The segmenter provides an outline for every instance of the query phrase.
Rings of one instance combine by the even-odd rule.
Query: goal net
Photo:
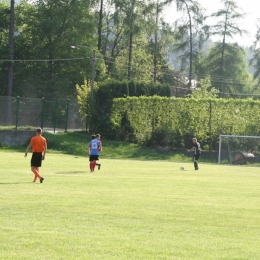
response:
[[[220,135],[219,140],[219,145],[218,164],[234,164],[238,165],[243,164],[253,164],[260,167],[260,136],[249,136],[227,135]]]

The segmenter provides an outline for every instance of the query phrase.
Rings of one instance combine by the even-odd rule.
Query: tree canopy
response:
[[[101,0],[72,0],[68,1],[50,0],[22,0],[15,5],[14,49],[14,58],[10,61],[9,37],[10,7],[5,0],[0,0],[0,59],[0,95],[6,95],[8,82],[8,65],[13,64],[13,82],[12,95],[16,95],[28,97],[76,97],[76,84],[83,85],[85,81],[94,81],[100,86],[109,79],[115,79],[121,81],[132,80],[150,84],[155,83],[168,83],[178,95],[183,96],[190,91],[192,84],[211,76],[211,85],[222,93],[235,94],[259,94],[258,83],[260,62],[258,62],[259,51],[258,47],[259,39],[258,32],[253,49],[253,61],[255,81],[248,71],[248,62],[243,48],[237,44],[230,44],[227,40],[237,34],[244,34],[239,25],[244,16],[236,1],[223,0],[223,8],[212,14],[215,19],[215,24],[207,25],[207,11],[202,8],[199,1],[191,0],[148,0],[144,1],[136,0],[113,0],[105,2]],[[170,2],[174,2],[181,18],[176,17],[176,22],[173,26],[165,22],[163,13]],[[207,40],[213,35],[223,36],[222,41],[214,43]],[[172,61],[174,56],[174,66]]]

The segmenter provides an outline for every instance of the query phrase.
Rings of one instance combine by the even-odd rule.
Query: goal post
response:
[[[252,163],[256,163],[260,165],[260,136],[250,136],[230,135],[220,135],[219,138],[218,164],[224,163],[235,164],[239,165],[242,164]]]

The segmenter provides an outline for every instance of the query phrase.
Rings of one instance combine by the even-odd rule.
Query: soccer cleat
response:
[[[40,183],[42,183],[44,179],[42,176],[40,179]]]
[[[101,164],[97,164],[98,166],[98,170],[100,170]]]

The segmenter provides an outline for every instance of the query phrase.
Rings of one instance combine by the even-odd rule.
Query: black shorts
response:
[[[196,160],[198,160],[200,156],[200,153],[196,154],[195,153],[193,159]]]
[[[94,161],[99,160],[99,155],[90,155],[89,157],[89,161]]]
[[[35,151],[32,155],[31,162],[31,166],[34,167],[41,167],[42,159],[42,153],[37,153]]]

